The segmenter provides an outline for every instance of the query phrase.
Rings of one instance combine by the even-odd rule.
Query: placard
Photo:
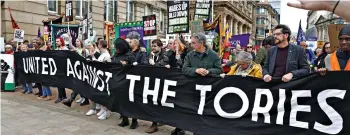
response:
[[[73,11],[72,0],[67,0],[65,3],[65,12],[66,10],[65,15],[65,21],[68,22],[73,21],[73,16],[74,18]]]
[[[143,16],[143,24],[144,26],[143,30],[144,34],[145,37],[149,36],[153,36],[157,35],[157,31],[156,27],[157,29],[156,20],[156,15],[150,15],[148,16]]]
[[[189,1],[182,1],[177,0],[173,1],[167,1],[168,22],[167,32],[168,34],[181,33],[188,33],[189,31]]]
[[[207,20],[209,17],[211,13],[212,5],[212,0],[197,0],[195,6],[194,16],[194,20]]]
[[[191,21],[191,33],[196,33],[200,32],[204,33],[203,21],[201,20],[194,20],[196,21]]]
[[[24,30],[19,29],[15,29],[14,32],[14,41],[19,42],[23,42],[24,36]]]
[[[344,24],[332,24],[328,25],[328,33],[330,41],[330,43],[332,51],[334,51],[338,49],[339,49],[339,41],[338,36],[341,29],[344,28]]]

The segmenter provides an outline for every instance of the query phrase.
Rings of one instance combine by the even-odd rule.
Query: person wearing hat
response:
[[[260,66],[264,66],[264,63],[267,56],[267,52],[269,48],[270,49],[273,45],[274,47],[275,42],[274,44],[274,38],[273,36],[269,36],[263,40],[262,43],[262,47],[260,47],[256,55],[256,57],[254,61],[256,63],[262,65]]]
[[[339,46],[340,48],[332,53],[327,55],[327,56],[325,59],[325,67],[327,68],[322,68],[318,70],[323,76],[325,74],[327,70],[330,71],[350,71],[350,25],[348,24],[344,26],[344,27],[340,32],[338,37],[339,41]]]
[[[12,45],[8,45],[10,44],[6,45],[5,46],[5,54],[14,54],[14,51]]]

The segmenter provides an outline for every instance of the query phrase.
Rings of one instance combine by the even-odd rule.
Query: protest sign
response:
[[[330,41],[330,46],[331,44],[332,51],[334,51],[338,49],[339,49],[340,45],[339,47],[339,41],[338,36],[341,29],[344,28],[344,24],[331,24],[329,25],[328,26],[328,33]]]
[[[23,42],[24,38],[24,30],[19,29],[15,29],[14,32],[14,41],[19,42]]]
[[[175,0],[173,1],[167,1],[168,23],[167,32],[168,34],[183,33],[188,33],[189,31],[189,5],[189,1],[183,1]]]
[[[157,15],[150,15],[148,16],[143,16],[143,32],[144,37],[152,36],[156,36],[157,34],[156,16]]]
[[[194,20],[207,20],[209,17],[211,13],[212,5],[212,0],[196,0],[195,7],[194,16]]]
[[[73,9],[72,0],[66,0],[65,5],[65,22],[68,22],[73,21],[74,17],[73,13]]]
[[[194,33],[202,32],[203,33],[204,32],[203,21],[201,20],[194,20],[196,21],[191,21],[191,31],[192,35]]]
[[[150,121],[163,123],[199,134],[211,134],[230,135],[234,134],[245,135],[257,134],[262,135],[281,134],[286,135],[305,134],[309,135],[328,134],[337,134],[346,135],[350,134],[350,109],[350,95],[345,93],[350,90],[349,80],[350,72],[329,72],[325,75],[313,74],[292,81],[288,83],[283,82],[279,79],[266,83],[262,80],[257,78],[237,76],[227,76],[223,79],[211,77],[189,77],[182,74],[181,69],[149,66],[125,66],[115,63],[105,63],[88,61],[74,52],[68,51],[32,51],[28,52],[15,53],[16,65],[20,78],[39,83],[45,86],[68,88],[95,102],[104,106],[110,110],[118,112],[125,116]]]

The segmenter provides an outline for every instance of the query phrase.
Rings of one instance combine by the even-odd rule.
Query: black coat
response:
[[[147,61],[149,65],[149,59],[153,59],[154,58],[155,65],[153,66],[164,66],[169,64],[169,59],[167,55],[166,56],[166,52],[162,51],[157,55],[155,57],[153,53],[150,54]]]

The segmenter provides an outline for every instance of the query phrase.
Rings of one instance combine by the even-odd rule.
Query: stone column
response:
[[[233,32],[233,18],[231,18],[230,23],[230,28],[232,34]]]
[[[233,33],[233,35],[238,35],[238,28],[237,30],[238,26],[238,21],[236,19],[234,22]]]
[[[239,31],[238,34],[243,34],[243,23],[241,21],[238,27]]]

